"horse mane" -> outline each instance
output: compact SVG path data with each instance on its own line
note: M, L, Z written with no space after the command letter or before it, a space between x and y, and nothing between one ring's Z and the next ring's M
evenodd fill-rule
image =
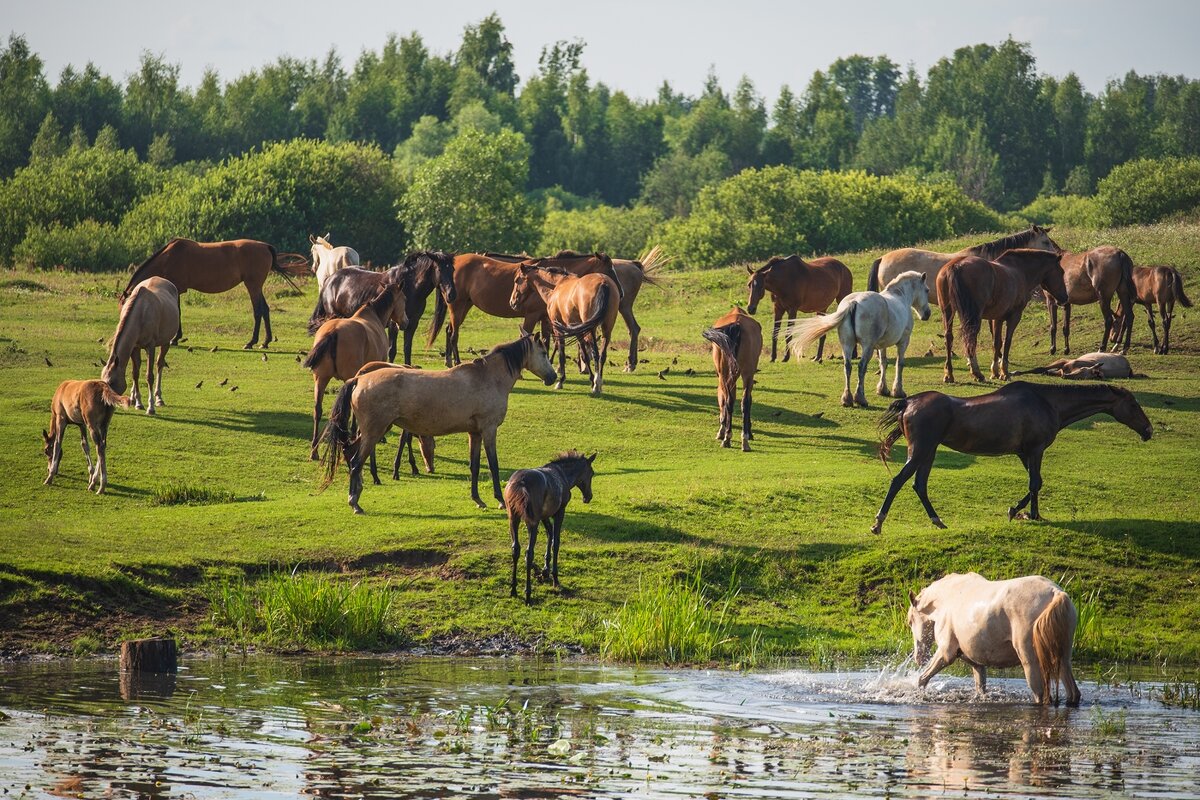
M476 362L485 361L499 355L503 360L505 365L511 374L519 374L532 341L532 336L523 336L515 341L496 346L484 356L475 360Z
M1000 238L996 240L975 246L967 249L968 253L982 257L988 260L994 260L1007 250L1024 248L1034 236L1040 232L1036 226L1031 226L1029 229Z
M372 299L363 305L369 307L375 315L386 323L383 313L388 307L394 304L393 287L396 285L392 283L385 283L379 293Z
M763 272L772 267L778 264L786 262L792 259L799 259L799 255L794 254L787 256L778 255L770 257L765 265L757 270L755 272Z
M106 345L107 350L110 357L114 354L115 348L117 342L136 300L141 294L139 286L135 285L133 289L122 306L118 320L118 323L113 335Z
M564 276L570 276L573 274L563 268L536 263L546 259L539 259L535 261L521 266L527 267L555 275Z
M574 449L570 449L560 453L547 464L552 465L567 463L577 461L586 461L588 456Z
M165 250L177 241L186 241L181 237L177 237L171 239L135 268L124 291L129 292L138 283L143 279L142 272L148 268L150 264L156 260Z

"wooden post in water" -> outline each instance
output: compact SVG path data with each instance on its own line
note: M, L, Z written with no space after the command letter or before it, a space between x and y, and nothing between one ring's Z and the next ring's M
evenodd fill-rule
M122 642L119 657L119 668L122 673L177 673L177 649L175 639L155 637L146 639L132 640Z

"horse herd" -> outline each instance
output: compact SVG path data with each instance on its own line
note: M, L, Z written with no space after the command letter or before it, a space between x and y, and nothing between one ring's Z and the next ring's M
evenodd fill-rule
M454 432L469 435L471 497L483 509L477 485L482 452L487 458L494 498L508 511L512 546L511 594L516 597L520 523L527 525L525 600L530 601L536 533L544 525L547 538L542 578L558 584L558 554L563 515L574 487L590 502L593 456L568 451L539 469L516 471L501 489L495 439L516 380L526 370L559 389L565 383L567 347L578 342L578 368L589 376L591 394L600 394L616 316L621 315L631 334L626 371L637 370L639 330L632 304L662 259L657 247L640 262L566 251L547 258L491 253L416 252L384 272L363 269L353 248L332 246L327 235L309 238L320 294L308 326L314 342L303 364L314 376L312 459L325 442L324 486L331 484L343 459L350 473L348 504L359 514L365 465L378 484L374 448L393 426L402 433L392 475L397 476L406 444L413 473L412 438L419 440L427 471L433 472L434 439ZM1057 306L1063 306L1063 353L1069 353L1071 305L1099 302L1106 327L1097 353L1039 370L1069 378L1121 375L1122 356L1107 352L1110 339L1129 349L1135 303L1147 308L1156 353L1168 353L1175 301L1190 307L1179 272L1169 267L1136 268L1122 250L1105 246L1079 253L1065 252L1039 226L952 254L906 248L888 253L871 266L867 291L853 292L851 272L835 258L776 257L749 273L747 308L735 307L703 331L717 371L720 445L730 447L738 380L742 381L741 447L750 450L752 394L765 336L753 313L768 293L775 307L769 359L776 361L781 332L784 362L816 341L820 362L828 332L839 334L845 377L842 405L867 407L864 379L873 351L881 361L877 394L894 399L882 416L880 456L885 459L900 435L908 441L908 458L888 489L871 531L879 533L898 490L912 477L916 493L934 525L944 527L928 499L927 482L938 446L983 455L1017 454L1030 475L1028 493L1008 510L1010 520L1029 507L1029 517L1037 520L1042 455L1063 427L1093 414L1109 414L1148 440L1153 428L1130 391L1105 384L1077 386L1011 383L992 393L964 400L929 390L908 398L903 389L904 360L916 316L927 321L934 302L941 310L946 346L944 382L953 383L954 320L960 320L964 355L973 378L984 381L976 356L978 335L987 319L993 343L992 378L1008 381L1012 336L1030 299L1040 292L1051 314L1051 354L1056 353ZM162 374L168 347L183 340L179 295L185 291L222 292L244 282L254 311L253 348L265 324L264 349L274 339L262 282L273 271L290 280L308 267L264 243L248 240L205 244L176 238L137 267L120 297L121 313L100 381L65 381L54 395L50 432L43 431L50 483L60 467L64 428L79 425L92 490L104 492L106 431L115 405L144 407L137 383L142 349L147 353L147 413L162 405ZM1041 682L1062 673L1062 652L1038 670L1036 653L1047 652L1046 636L1034 647L1035 622L1051 605L1061 615L1057 595L1035 586L1040 600L1012 657L987 659L945 642L942 622L936 625L941 667L959 650L973 667L981 689L984 664L1024 663L1037 699L1045 700ZM457 340L470 308L520 321L520 336L462 364ZM415 334L432 293L435 306L427 333L430 345L445 327L445 371L410 367ZM910 618L918 657L934 635L930 627L935 591L911 598ZM343 381L322 431L323 397L333 378ZM1068 639L1063 679L1075 701ZM886 383L887 348L896 347L894 381ZM1164 324L1161 345L1152 319L1155 305ZM1058 620L1054 637L1075 626L1072 606L1068 625ZM856 390L851 392L852 362L860 349ZM129 361L134 375L130 397L123 397ZM98 449L94 468L88 450L89 434ZM1012 604L998 601L998 613L1012 614ZM403 331L403 362L394 364Z

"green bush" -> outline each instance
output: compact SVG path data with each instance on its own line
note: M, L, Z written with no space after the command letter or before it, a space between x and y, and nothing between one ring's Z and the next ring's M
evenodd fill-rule
M571 211L557 210L548 212L542 227L542 237L536 252L546 255L567 248L583 252L605 252L615 257L636 258L646 250L656 228L663 220L661 212L650 206L643 205L632 208L601 206L592 209Z
M1055 195L1046 197L1039 197L1015 214L1025 222L1042 225L1057 225L1087 228L1103 225L1100 208L1094 198L1071 195Z
M1142 159L1127 162L1116 167L1098 184L1096 200L1105 224L1116 226L1153 223L1179 212L1187 212L1200 207L1200 158L1167 158L1158 160Z
M13 251L12 261L15 266L43 269L62 268L72 271L93 272L122 270L139 256L121 236L115 226L88 219L68 227L56 223L48 227L36 226L29 229L25 238Z

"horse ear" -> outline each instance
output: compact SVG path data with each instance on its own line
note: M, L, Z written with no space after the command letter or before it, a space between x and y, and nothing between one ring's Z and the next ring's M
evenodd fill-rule
M910 588L908 591L908 595L910 600L910 606L916 607L917 603L917 598Z
M311 234L309 234L308 238L311 244L316 244L317 242L315 235Z
M592 455L587 457L587 460L589 464L593 463L598 454L599 453L593 453Z
M746 266L746 270L748 274L754 274L754 271L752 267L748 264Z
M50 444L51 438L45 429L42 429L42 435L45 443Z

